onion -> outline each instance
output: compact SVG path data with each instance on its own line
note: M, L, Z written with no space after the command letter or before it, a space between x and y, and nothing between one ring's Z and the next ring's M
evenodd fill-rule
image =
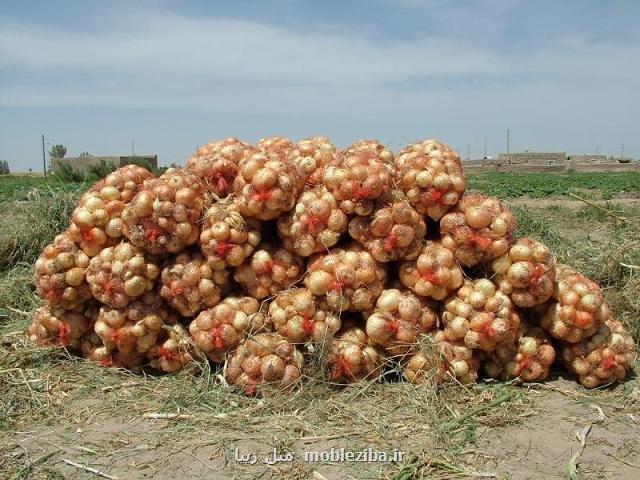
M377 348L368 345L368 338L366 333L358 327L350 327L345 330L330 343L328 352L327 363L329 371L329 381L336 383L353 383L364 380L375 381L380 373L384 361L384 357Z
M153 346L147 353L150 365L154 368L165 373L176 373L198 358L193 349L189 341L188 335L181 325L177 324L163 330L163 334L156 345Z
M289 156L303 173L307 185L316 186L322 184L322 173L324 168L327 164L335 159L336 153L336 148L327 137L317 136L298 141Z

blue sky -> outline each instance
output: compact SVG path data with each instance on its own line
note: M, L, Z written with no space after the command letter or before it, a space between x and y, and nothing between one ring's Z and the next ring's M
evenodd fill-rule
M84 151L101 155L130 153L133 139L136 153L158 153L161 163L183 162L199 144L232 135L255 143L261 136L282 135L295 139L316 134L329 135L340 147L360 138L377 138L395 149L420 138L435 137L455 146L465 158L470 143L471 157L482 157L485 137L489 156L506 150L506 129L510 128L512 150L532 149L576 153L596 152L618 155L623 141L626 155L640 157L640 24L640 1L459 0L279 1L69 1L6 1L0 7L0 159L7 159L15 172L41 166L40 134L45 133L48 142L65 144L72 156Z

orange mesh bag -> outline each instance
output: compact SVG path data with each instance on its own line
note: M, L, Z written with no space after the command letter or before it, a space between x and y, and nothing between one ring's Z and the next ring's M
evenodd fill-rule
M442 245L453 252L458 262L465 266L472 266L489 261L507 253L511 243L516 224L515 217L502 203L499 199L478 194L464 195L455 209L443 216L440 223L441 241Z
M331 343L328 350L327 363L329 370L328 375L331 382L343 384L348 384L366 380L372 381L377 379L381 373L385 359L377 348L369 344L369 340L365 331L357 327L350 327L336 337Z
M171 168L158 178L146 181L140 190L122 212L123 228L124 235L135 245L155 254L176 253L188 246L196 243L199 237L200 229L199 224L204 210L204 189L200 180L194 173L185 169Z
M225 375L228 382L242 389L246 395L264 395L273 390L289 391L300 381L303 364L303 356L293 345L281 336L275 333L262 333L246 339L236 350L227 363Z
M322 184L322 176L324 167L330 162L334 160L336 155L336 148L327 137L318 136L301 140L296 144L290 155L294 162L302 172L307 185L314 186Z
M175 373L181 370L198 358L193 352L193 348L188 335L184 328L179 324L165 327L162 335L158 338L158 342L146 354L149 360L150 366L164 373Z
M347 215L339 208L335 199L322 184L309 190L305 190L298 199L292 211L279 218L277 223L278 233L283 242L284 247L295 254L307 257L314 253L323 252L332 247L339 241L341 234L347 230L348 222Z
M102 180L98 182L88 191L81 198L78 205L73 212L68 232L73 241L88 255L92 257L98 254L104 247L114 245L123 237L123 222L121 218L122 211L140 189L144 181L154 178L153 174L146 169L136 165L126 165L109 174Z
M98 313L98 309L95 301L90 301L71 310L65 310L60 308L40 307L35 311L33 320L28 329L29 340L39 345L59 345L79 350L82 337L92 329Z
M415 207L418 212L436 220L441 219L445 213L458 203L466 188L466 181L461 162L459 157L455 151L446 145L435 140L427 140L412 144L401 150L395 160L399 186L405 193L410 203Z
M71 241L71 237L66 232L56 236L53 242L47 245L35 263L35 284L37 294L53 308L73 309L84 304L88 300L92 298L92 294L86 279L86 271L91 259Z

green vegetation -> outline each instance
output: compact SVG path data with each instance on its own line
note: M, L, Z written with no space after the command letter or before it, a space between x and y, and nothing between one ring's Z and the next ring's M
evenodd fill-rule
M568 196L569 192L580 194L587 190L592 190L596 197L608 199L619 193L640 194L640 172L608 173L572 173L493 173L469 174L467 188L503 198L515 198L523 196L528 196L532 198L540 198L554 196Z
M11 201L22 201L28 199L30 192L37 189L42 194L61 192L71 192L88 188L88 184L84 182L65 182L52 175L45 179L44 177L28 176L4 176L0 177L0 202Z

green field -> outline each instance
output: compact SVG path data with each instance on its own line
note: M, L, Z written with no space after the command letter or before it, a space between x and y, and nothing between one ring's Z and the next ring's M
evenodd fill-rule
M46 180L44 177L12 176L0 176L0 202L26 200L30 191L34 190L73 191L89 187L83 183L64 182L53 176L49 176Z

